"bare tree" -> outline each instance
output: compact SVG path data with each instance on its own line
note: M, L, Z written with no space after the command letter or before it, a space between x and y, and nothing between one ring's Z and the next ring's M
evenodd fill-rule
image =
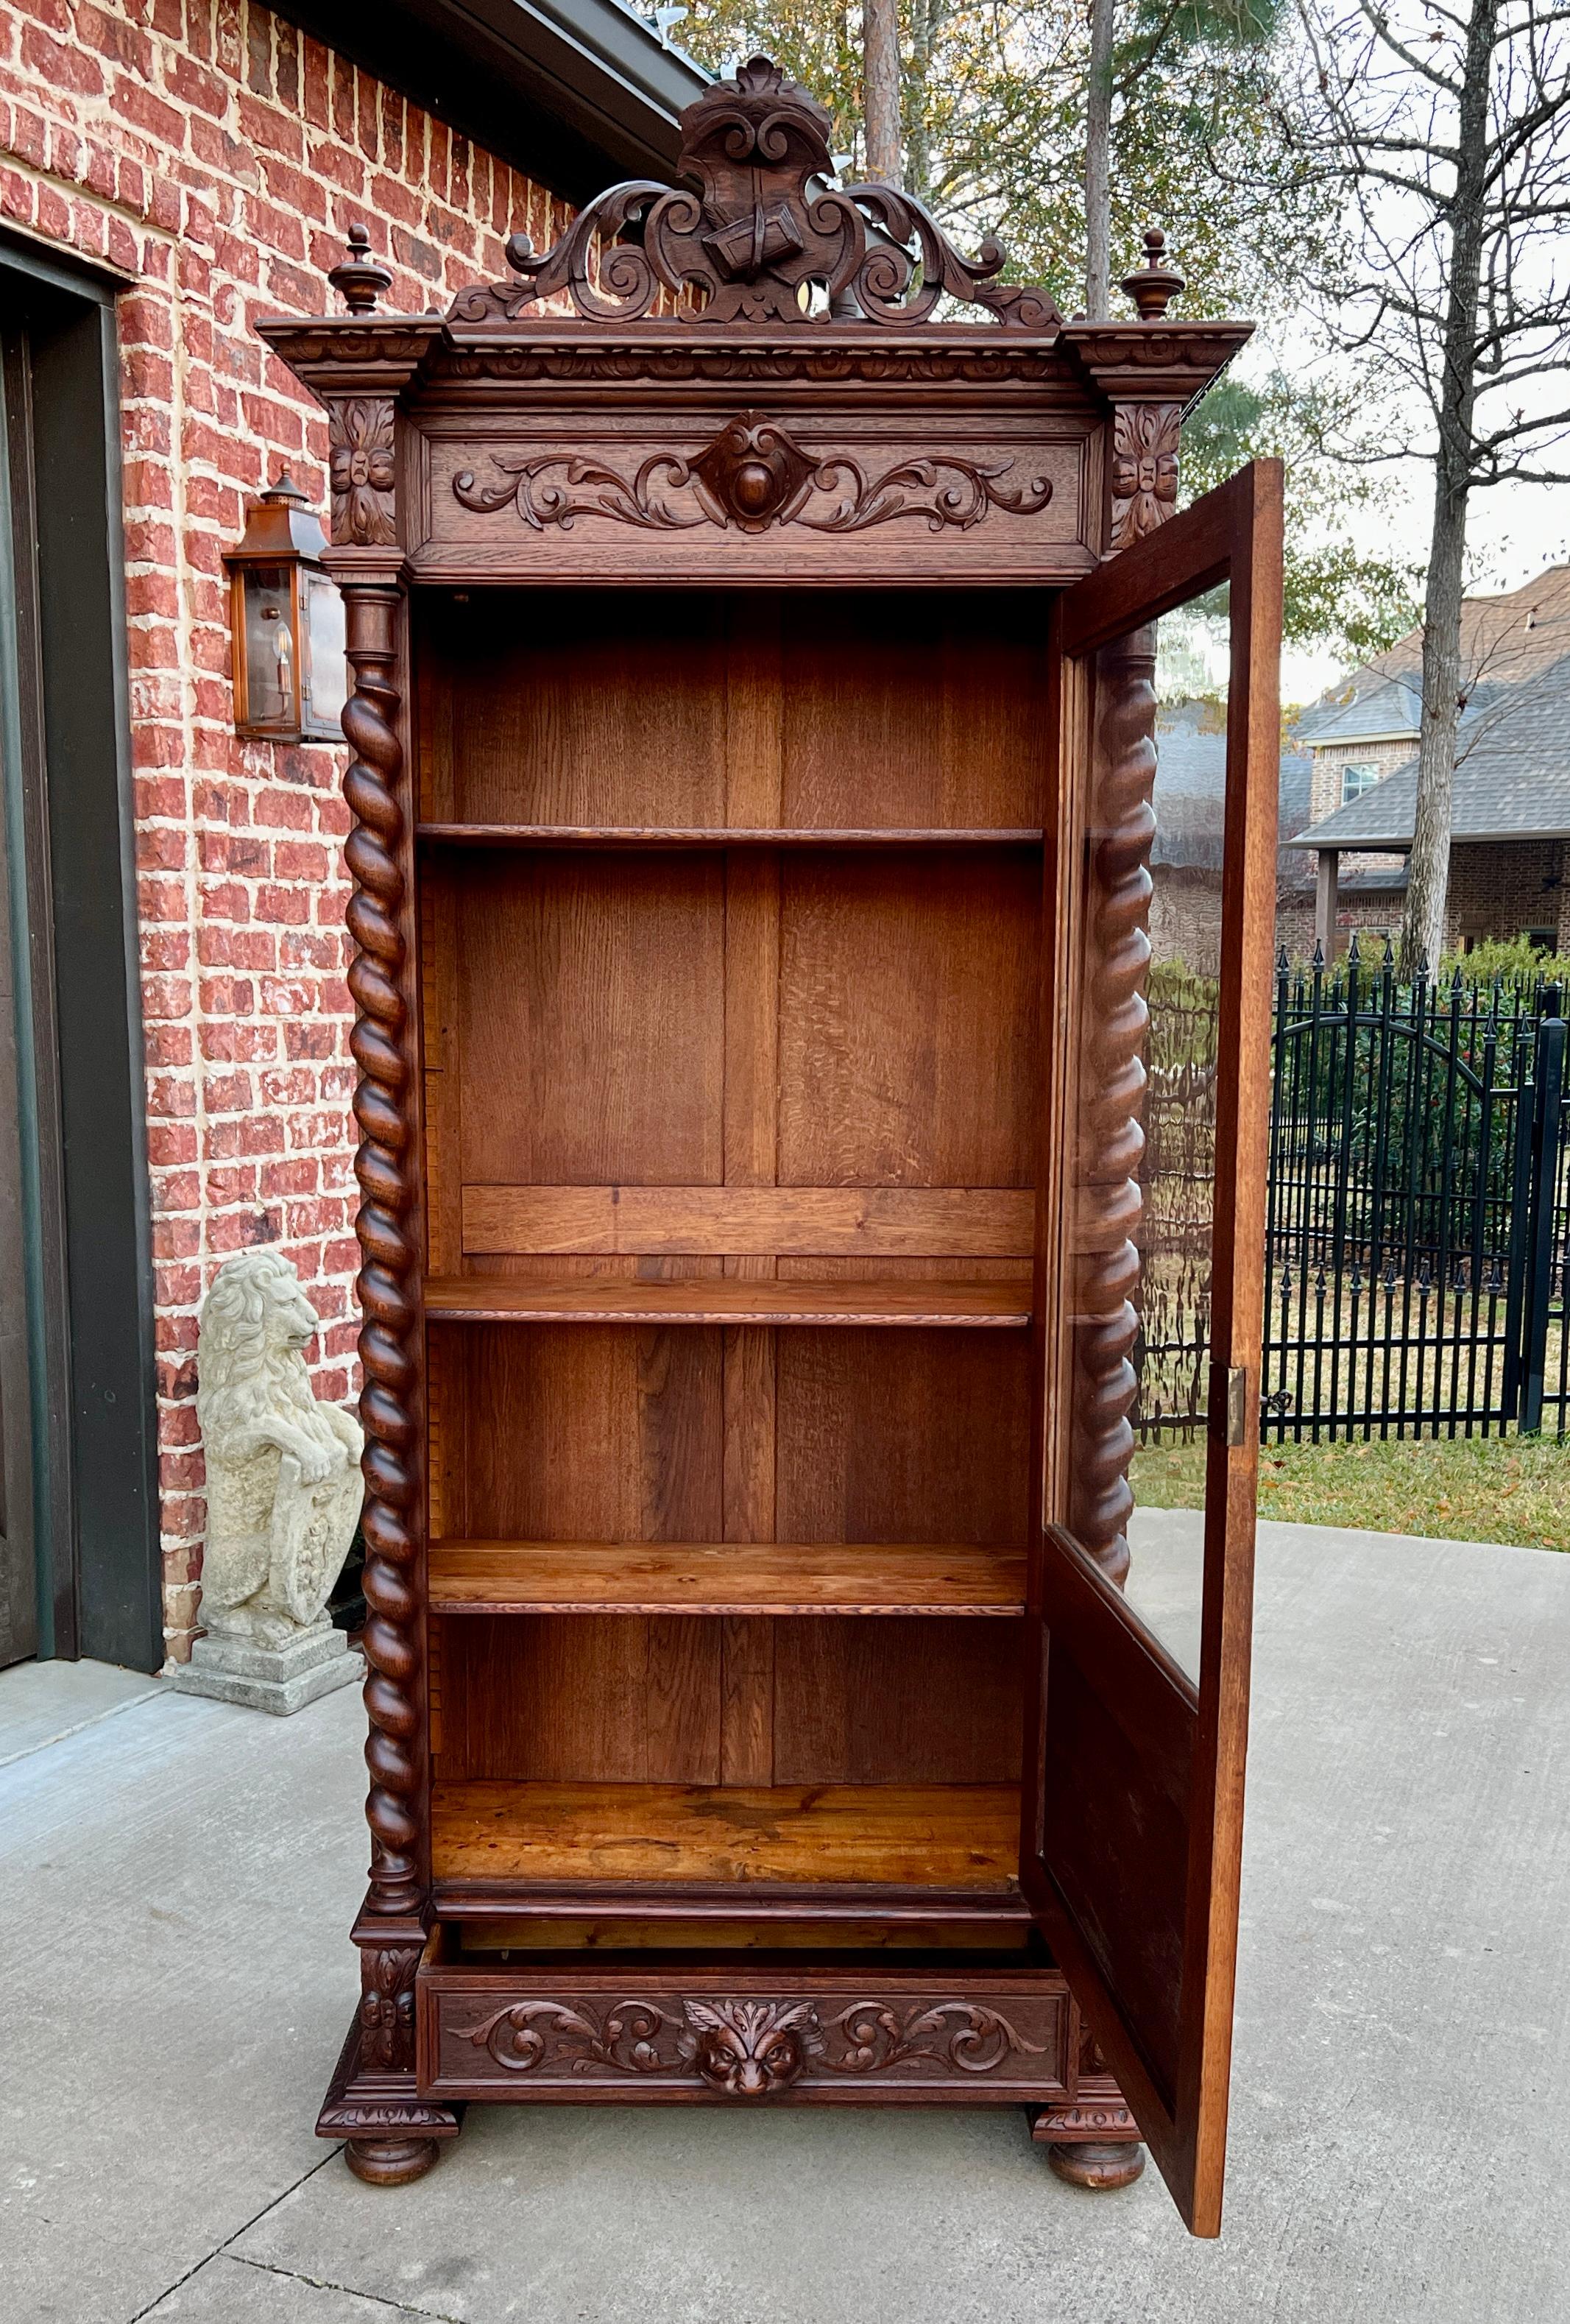
M897 184L901 180L900 71L898 0L863 0L864 98L866 165L870 178Z
M1433 520L1426 589L1418 801L1400 953L1407 971L1444 950L1457 721L1467 694L1460 658L1468 510L1472 493L1508 479L1570 482L1570 8L1554 0L1302 0L1316 78L1308 92L1309 135L1347 198L1350 244L1343 272L1325 285L1335 344L1365 365L1371 391L1388 395L1394 418L1381 456L1423 458L1434 466Z

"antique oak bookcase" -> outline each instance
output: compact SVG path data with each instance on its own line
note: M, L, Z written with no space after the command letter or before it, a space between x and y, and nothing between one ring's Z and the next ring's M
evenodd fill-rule
M833 184L824 110L759 59L688 111L680 184L614 188L545 255L513 236L510 281L465 290L445 316L383 312L387 278L359 228L334 279L347 312L260 327L330 414L333 571L346 597L365 1426L371 1883L356 1927L363 1997L319 2123L367 2181L418 2176L471 2100L1020 2105L1062 2176L1122 2185L1151 2149L1196 2232L1219 2225L1246 1717L1277 721L1279 475L1267 463L1175 514L1179 422L1249 330L1167 318L1179 283L1152 234L1126 321L1066 323L1044 291L1002 284L996 251L968 263L896 189ZM1228 585L1232 645L1209 1046L1160 1069L1196 1098L1205 1181L1182 1231L1206 1331L1205 1490L1178 1552L1130 1550L1136 1346L1153 1258L1144 1182L1156 627L1170 608Z

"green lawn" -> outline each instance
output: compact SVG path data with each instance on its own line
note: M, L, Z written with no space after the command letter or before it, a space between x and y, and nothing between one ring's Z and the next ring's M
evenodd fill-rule
M1570 1442L1510 1436L1267 1445L1261 1451L1259 1510L1269 1518L1570 1551ZM1200 1504L1203 1471L1202 1446L1146 1447L1137 1451L1131 1477L1138 1499L1150 1507L1191 1508Z

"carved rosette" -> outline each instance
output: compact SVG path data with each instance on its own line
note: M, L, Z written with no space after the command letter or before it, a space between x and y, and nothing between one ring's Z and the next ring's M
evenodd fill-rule
M398 540L395 508L394 408L390 401L378 398L335 399L329 405L329 474L333 541L336 546L392 547Z
M346 851L356 886L346 916L355 951L347 979L357 1013L350 1042L359 1074L354 1103L361 1137L355 1167L362 1195L356 1225L363 1259L356 1285L364 1318L358 1344L365 1374L359 1411L365 1433L364 1510L367 1739L366 1757L372 1780L365 1810L374 1841L368 1912L382 1918L416 1915L420 1909L421 1687L412 1419L415 1246L411 1223L413 1127L402 914L405 886L400 862L404 818L397 793L403 756L393 722L398 704L394 633L399 593L387 583L346 582L348 660L356 680L343 722L354 754L345 777L345 795L356 820Z
M1075 1177L1074 1424L1069 1486L1069 1526L1076 1538L1110 1579L1122 1584L1130 1565L1125 1527L1134 1502L1127 1474L1134 1443L1130 1418L1138 1388L1131 1358L1138 1331L1140 1183L1148 1017L1144 991L1150 959L1150 850L1155 834L1155 647L1153 632L1142 630L1098 656L1087 912L1087 958L1082 1001L1082 1073Z
M1110 474L1111 499L1110 546L1117 551L1154 530L1173 513L1178 495L1181 407L1174 402L1119 403L1113 412L1113 437Z
M1020 2060L1048 2055L1048 2044L1033 2041L995 2006L967 1998L903 2004L868 1997L826 2015L808 1998L623 1998L600 2009L589 2002L536 1997L517 2001L454 2030L454 2037L485 2052L512 2075L692 2078L724 2096L753 2099L781 2092L809 2077L883 2076L900 2069L983 2078Z
M648 530L686 530L706 524L756 534L790 522L828 533L851 533L907 517L925 521L930 531L971 529L994 508L1014 515L1035 515L1052 499L1051 479L1035 475L1005 485L1014 462L979 463L956 455L916 457L898 463L873 480L848 454L814 455L799 445L785 427L756 412L744 412L692 455L653 454L630 474L577 454L492 455L493 481L463 469L452 480L453 495L464 508L486 515L511 504L531 530L570 529L577 516L596 516Z

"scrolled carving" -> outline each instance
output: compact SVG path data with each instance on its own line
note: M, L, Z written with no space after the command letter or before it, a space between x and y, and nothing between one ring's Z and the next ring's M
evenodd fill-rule
M1156 824L1151 802L1156 771L1154 633L1144 630L1103 650L1097 664L1097 708L1086 904L1088 952L1082 1005L1082 1041L1086 1067L1080 1100L1075 1172L1074 1301L1074 1440L1070 1462L1069 1527L1107 1577L1121 1585L1130 1566L1126 1526L1134 1502L1127 1474L1134 1445L1130 1418L1139 1385L1131 1360L1138 1331L1140 1184L1148 1018L1145 986L1150 954L1148 929L1152 884L1149 866Z
M1110 475L1112 500L1111 548L1120 549L1155 530L1174 512L1178 494L1181 409L1177 403L1121 403L1114 410L1113 447Z
M329 405L329 470L333 540L336 546L389 546L397 542L393 404L381 398L335 399Z
M420 1634L412 1451L416 1248L411 1225L412 1112L402 913L406 888L399 860L404 819L397 791L403 753L392 723L398 702L393 622L398 592L382 584L351 583L345 587L348 659L356 681L343 720L353 755L345 777L345 796L356 821L345 851L356 885L346 917L355 949L347 981L357 1011L350 1042L359 1075L353 1106L361 1133L355 1168L362 1194L356 1222L363 1260L356 1286L364 1319L358 1344L365 1376L359 1412L365 1430L364 1590L368 1610L363 1642L369 1667L365 1696L371 1728L365 1753L372 1780L365 1810L374 1841L368 1910L382 1916L411 1915L420 1911L423 1754Z
M910 2066L978 2076L992 2074L1011 2059L1048 2055L993 2006L960 1998L899 2004L873 1997L854 2002L825 2021L811 1999L792 1997L672 1998L669 2007L649 1997L620 1999L600 2011L587 2001L531 1996L454 2030L456 2037L483 2050L511 2073L548 2078L565 2070L575 2076L606 2071L632 2076L689 2074L725 2096L753 2099L785 2090L809 2075L877 2076Z
M1043 2055L1043 2047L1026 2039L1002 2013L989 2006L956 1999L900 2011L875 2001L854 2004L833 2018L826 2031L829 2038L838 2034L844 2046L836 2056L826 2046L822 2061L826 2070L845 2074L879 2071L919 2059L978 2075L993 2071L1010 2054Z
M533 1998L510 2005L471 2027L458 2029L462 2037L486 2049L498 2063L514 2072L528 2073L544 2065L569 2065L575 2071L594 2063L633 2073L649 2072L670 2065L678 2054L679 2024L655 2004L636 1999L623 2000L597 2019L588 2009L546 1998ZM660 2034L670 2035L662 2048Z
M460 293L450 312L457 322L514 321L531 303L565 291L578 313L596 321L632 321L646 316L661 289L696 300L705 323L808 323L815 311L814 287L831 312L879 324L920 323L945 294L982 306L1006 325L1039 333L1056 331L1063 318L1049 295L1039 287L999 285L1005 254L990 236L974 262L962 257L921 204L898 188L877 183L835 188L829 113L768 58L755 57L705 92L681 116L680 186L673 190L654 181L625 180L587 204L551 251L539 254L523 234L511 236L506 254L516 281L474 287ZM598 248L597 281L590 261Z
M568 452L491 456L499 481L483 482L470 470L459 471L451 483L455 498L472 512L490 514L512 503L531 529L570 528L576 517L591 514L651 530L688 529L704 523L755 533L792 522L820 532L846 533L903 518L924 519L931 530L972 528L995 508L1015 516L1037 513L1052 499L1052 480L1039 475L1005 486L1013 460L981 464L955 455L923 456L900 462L873 480L849 454L815 455L805 450L783 426L757 412L743 412L693 455L652 454L629 476L602 462Z

